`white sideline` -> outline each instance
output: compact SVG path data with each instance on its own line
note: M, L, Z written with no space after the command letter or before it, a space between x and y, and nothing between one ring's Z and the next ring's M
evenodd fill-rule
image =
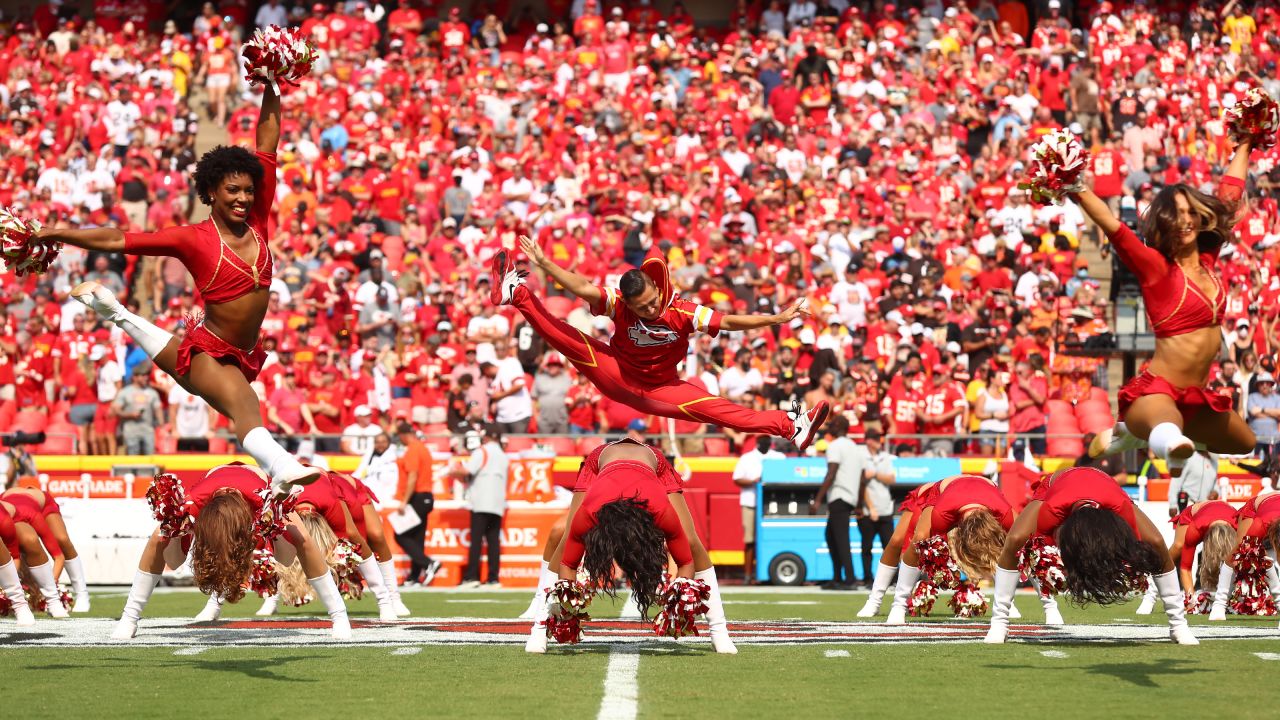
M628 594L618 619L627 620L638 620L642 617L634 598L634 594Z
M1280 654L1276 653L1262 652L1258 652L1253 654L1260 659L1266 661L1275 661L1280 660Z
M848 650L826 650L824 654L825 658L846 658L851 656Z
M203 652L208 648L204 646L190 646L192 647L181 648L173 652L173 655L178 656L191 656L199 654Z
M616 644L611 649L603 685L603 696L597 720L633 720L637 717L638 705L638 668L640 656L639 647L633 644Z
M420 654L423 648L419 647L414 647L403 647L392 650L391 655L396 656L410 656Z

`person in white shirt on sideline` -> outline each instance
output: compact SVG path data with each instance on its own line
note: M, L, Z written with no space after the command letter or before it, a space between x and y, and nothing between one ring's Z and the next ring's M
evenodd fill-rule
M372 422L372 409L366 405L358 405L354 411L355 422L343 429L341 444L344 453L354 455L365 455L372 449L374 438L383 432L380 426Z
M865 471L862 496L862 511L857 520L861 541L861 556L864 582L871 583L873 578L878 578L881 571L878 567L874 575L872 569L873 537L879 537L882 549L888 547L894 528L893 517L894 505L889 487L896 482L892 462L892 455L882 451L880 432L870 429L866 434L865 445L871 461Z
M461 587L473 588L480 586L480 557L482 543L487 546L487 585L496 587L499 583L500 557L500 533L506 505L509 460L500 442L501 432L497 426L490 424L485 427L481 445L472 452L463 469L469 480L467 497L471 512L470 541L467 566Z
M755 585L755 533L757 498L756 486L763 474L763 461L767 459L785 459L785 454L772 449L773 438L764 434L756 437L753 447L739 458L735 466L732 478L736 485L740 487L740 503L742 510L744 553L744 572L747 584Z
M376 509L398 509L397 492L399 480L398 449L393 446L388 435L380 430L371 440L371 447L363 456L353 475L364 483L374 495Z
M842 415L834 415L825 425L825 433L828 440L826 477L810 507L813 514L827 500L828 515L826 526L826 539L833 565L833 580L822 587L834 590L852 590L855 580L852 559L849 526L850 519L861 504L863 479L871 464L871 457L866 448L857 445L848 437L849 421Z
M881 560L876 566L870 594L865 605L856 615L861 618L872 618L878 613L886 592L893 588L898 568L898 559L895 552L890 555L891 562L886 562L885 549L891 542L881 535L882 554ZM884 486L896 484L896 473L894 467L895 455L883 449L881 432L871 430L866 433L866 446L871 458L871 464L867 471L867 478L875 477L875 481L868 483L867 493L872 492L870 485L877 484ZM888 525L889 538L892 538L893 526L891 520L893 509L890 501L887 517L891 519Z

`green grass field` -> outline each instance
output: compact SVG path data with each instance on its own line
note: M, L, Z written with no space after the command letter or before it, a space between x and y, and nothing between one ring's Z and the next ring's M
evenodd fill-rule
M1280 714L1280 691L1269 676L1280 668L1280 637L1275 618L1230 619L1228 626L1250 630L1256 639L1206 640L1199 647L1179 647L1168 642L1107 639L1142 624L1163 625L1164 615L1135 616L1132 605L1108 608L1062 607L1069 624L1103 625L1090 641L1014 641L1003 646L936 642L884 642L884 633L839 642L792 645L740 644L737 656L716 656L705 643L664 640L552 647L546 656L525 655L521 644L414 644L413 638L380 646L339 647L301 642L279 646L182 646L21 647L24 638L0 620L0 685L9 715L27 718L323 717L732 718L849 717L899 717L906 713L951 713L953 717L1173 718L1218 716L1271 719ZM759 620L852 621L864 598L863 594L725 589L730 624ZM405 592L404 599L416 616L435 618L515 618L529 602L526 592ZM156 593L138 636L160 618L188 618L200 610L204 598L188 590ZM105 591L94 598L91 618L115 618L123 605L123 591ZM1033 596L1019 595L1024 624L1038 624L1043 617ZM250 617L259 604L254 598L224 611L224 619ZM592 606L595 620L616 617L622 607L605 600ZM369 599L351 605L354 621L377 617ZM283 611L282 618L314 618L311 606ZM75 621L42 620L34 632L73 625ZM930 621L955 626L940 603ZM297 637L284 626L270 632Z

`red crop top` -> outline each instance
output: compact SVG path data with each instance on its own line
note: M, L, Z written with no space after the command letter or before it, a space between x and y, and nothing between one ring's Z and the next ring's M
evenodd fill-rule
M254 517L262 513L263 499L259 494L267 485L267 480L254 468L241 464L230 464L213 468L204 477L187 487L185 493L186 499L190 502L189 513L195 519L202 509L217 492L225 488L237 489L247 502Z
M1112 477L1093 467L1073 467L1058 473L1040 487L1034 499L1042 501L1038 516L1037 532L1044 535L1052 535L1066 518L1079 507L1092 507L1109 510L1118 514L1134 531L1136 536L1138 532L1133 502Z
M961 476L956 478L942 481L939 485L946 484L937 494L933 502L930 523L930 534L946 534L964 517L963 508L968 506L979 505L988 509L1007 532L1015 519L1011 506L1000 490L985 478L973 476Z
M1188 507L1170 521L1175 527L1186 526L1187 530L1184 537L1179 566L1188 571L1192 569L1196 547L1200 544L1209 527L1215 522L1226 522L1234 529L1237 525L1237 510L1227 502L1213 499L1200 505Z
M56 537L48 525L42 511L42 506L34 498L22 493L15 493L3 498L3 502L9 503L13 507L12 520L16 523L27 523L35 530L45 548L52 557L62 557L63 553Z
M1127 225L1122 225L1108 236L1117 256L1139 279L1149 324L1158 338L1170 337L1191 332L1206 327L1221 326L1226 304L1226 290L1215 268L1218 254L1217 246L1200 254L1200 262L1209 272L1215 286L1215 296L1212 300L1193 282L1189 279L1178 265L1144 243ZM1233 177L1223 177L1215 193L1234 213L1243 192L1243 181Z
M562 561L565 566L577 570L585 551L581 538L596 525L596 512L604 505L623 498L633 498L647 502L655 524L663 533L666 538L668 550L679 566L692 563L691 548L680 521L667 497L668 490L651 468L640 462L622 460L609 463L596 475L575 515L567 537Z
M1252 518L1252 522L1246 534L1250 537L1261 538L1266 536L1268 530L1273 523L1280 519L1280 493L1273 493L1258 501L1250 501L1240 510L1239 519Z
M352 540L344 510L354 513L354 509L349 505L348 494L351 491L341 486L347 484L340 478L331 473L323 476L315 482L304 487L297 500L298 506L310 505L323 517L336 536L348 540Z
M125 233L125 252L134 255L177 257L193 276L197 290L207 303L226 303L248 294L259 288L269 288L272 277L272 262L268 242L268 224L276 190L276 154L257 152L256 156L264 167L263 181L255 190L254 203L247 217L247 223L256 240L257 256L252 264L234 252L224 241L220 231L211 218L197 224L173 227L151 233Z

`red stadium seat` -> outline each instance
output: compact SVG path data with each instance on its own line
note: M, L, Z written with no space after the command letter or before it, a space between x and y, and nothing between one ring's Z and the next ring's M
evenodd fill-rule
M1061 400L1050 399L1046 403L1046 411L1051 416L1061 413L1065 413L1069 414L1073 412L1073 407L1071 403Z
M62 400L53 404L49 412L49 424L67 421L70 408L70 401Z
M505 439L505 448L508 453L518 453L530 449L535 445L535 438L525 436L519 437L512 436Z
M397 398L392 400L391 405L390 416L392 419L401 418L411 418L412 414L412 398Z
M704 440L704 455L714 457L728 457L730 454L730 444L728 439L719 437L709 437Z
M17 413L16 401L8 400L0 404L0 430L7 430L12 427L12 423Z
M578 443L572 437L553 437L544 440L544 442L548 442L554 450L557 456L575 456L577 453Z
M422 429L423 434L428 435L448 434L449 430L447 424L443 423L431 423L423 426Z
M24 410L17 413L12 422L12 428L15 430L34 433L43 431L49 423L49 418L45 413L29 410Z
M209 439L209 454L225 454L229 452L229 441L222 437L216 436Z
M559 318L566 318L578 305L577 301L563 296L552 296L544 298L543 303L551 316Z
M1089 394L1089 401L1099 401L1107 403L1110 407L1110 400L1108 396L1108 393L1105 389L1097 387L1091 387Z
M1077 438L1050 438L1047 442L1047 455L1051 457L1074 458L1080 457L1084 452L1084 446L1082 441Z
M1100 401L1089 399L1078 404L1075 408L1075 413L1078 418L1082 418L1094 414L1101 414L1110 415L1111 410L1110 403L1106 401Z
M1114 426L1114 420L1109 414L1105 415L1099 414L1091 414L1080 419L1079 428L1082 433L1097 433Z
M167 425L162 425L156 429L156 453L164 455L178 453L177 446L177 438L172 435Z
M34 452L38 454L65 455L75 454L79 436L79 427L66 422L50 422L44 429L47 435L46 441L35 448Z
M606 443L606 440L597 436L588 436L578 441L577 446L577 454L584 456L588 455L598 447Z

